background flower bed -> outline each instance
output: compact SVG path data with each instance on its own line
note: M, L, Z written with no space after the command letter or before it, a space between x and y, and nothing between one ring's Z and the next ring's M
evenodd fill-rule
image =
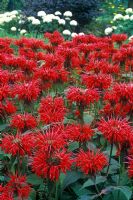
M76 36L70 41L65 40L58 32L45 34L45 40L40 40L32 38L9 39L7 38L0 39L0 109L1 123L0 127L1 133L1 150L0 157L1 161L0 176L1 185L0 190L0 195L1 199L44 199L55 200L59 199L63 200L99 199L108 200L106 199L128 200L132 199L132 191L133 159L132 155L133 131L132 125L133 117L133 100L132 49L133 41L127 42L127 36L123 34L100 38L93 35ZM48 42L44 43L47 37Z

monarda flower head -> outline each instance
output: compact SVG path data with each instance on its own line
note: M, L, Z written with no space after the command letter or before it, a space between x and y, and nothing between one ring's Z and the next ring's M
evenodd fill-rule
M98 130L101 131L105 138L111 143L122 144L126 142L127 142L130 137L131 133L131 126L130 126L128 121L125 119L121 119L111 118L107 120L103 119L102 118L98 124Z
M112 41L119 43L121 43L126 40L128 39L126 38L128 38L126 34L112 34Z
M14 96L18 95L18 99L23 100L26 102L30 102L36 100L38 97L40 93L40 88L38 82L34 81L31 81L26 83L15 85L14 88L14 92L13 90Z
M24 113L26 114L17 114L12 117L11 122L11 126L19 130L26 130L35 128L37 125L36 119L30 114L28 113Z
M4 134L4 135L1 142L1 146L2 150L6 153L8 153L14 156L18 155L18 154L22 156L26 155L26 154L30 155L31 153L31 151L34 146L34 138L32 134L18 134L14 135Z
M38 150L47 151L54 151L62 148L67 144L64 138L64 130L62 126L57 126L57 125L47 130L45 134L43 133L38 133L37 136L36 141L36 145Z
M86 151L81 150L77 155L76 160L76 166L80 168L82 172L86 173L84 174L89 174L94 175L99 172L102 171L103 168L108 165L107 157L104 154L99 151L98 150L95 154L95 152L89 150L85 152Z
M99 100L99 96L98 92L94 89L84 89L76 87L70 87L66 92L67 99L72 103L72 102L81 103L83 105L90 105L91 103L95 103L94 102Z
M112 80L112 79L111 75L99 73L100 74L89 75L85 74L82 76L83 84L85 84L87 88L95 88L101 90L99 91L106 89L107 89L111 86Z
M88 124L83 125L77 124L71 124L66 126L65 134L68 140L78 141L81 142L85 142L90 140L93 135L93 131L94 132Z
M40 117L40 119L43 123L48 124L52 123L61 122L64 120L65 112L66 114L66 109L64 105L64 101L62 97L57 97L53 98L50 96L45 97L47 98L42 98L40 105L39 111Z
M26 181L26 176L18 176L17 174L15 175L10 176L10 179L6 186L7 191L10 193L12 192L14 197L17 197L21 199L22 197L22 199L24 198L28 199L31 189L31 188Z
M71 153L68 153L64 150L60 150L62 151L54 151L52 154L44 151L38 151L33 158L32 166L32 170L39 176L41 176L45 178L49 178L51 180L58 180L59 176L61 172L66 173L67 170L70 170L70 168L72 164Z

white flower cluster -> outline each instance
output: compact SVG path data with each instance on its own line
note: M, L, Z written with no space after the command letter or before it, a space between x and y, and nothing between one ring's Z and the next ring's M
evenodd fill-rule
M125 15L120 14L120 13L115 15L111 23L114 25L111 27L107 27L104 31L105 35L109 35L110 34L117 29L119 30L119 28L121 29L123 28L123 24L128 22L128 23L132 21L133 21L133 9L131 8L127 8L125 11Z
M131 8L127 8L125 11L126 15L118 14L117 14L114 16L113 21L122 20L133 20L133 9Z
M81 32L82 33L77 34L76 32L72 32L72 33L68 30L64 30L63 33L63 35L74 37L78 36L79 34L81 36L85 34Z
M72 14L72 12L68 11L64 12L63 14L59 11L57 11L53 14L47 14L43 11L39 11L37 14L37 16L41 18L40 20L43 20L44 23L50 23L54 21L52 20L56 20L59 25L64 25L66 24L66 20L70 20L70 23L68 23L72 26L77 26L78 24L76 20L71 20ZM29 17L28 16L28 20L32 22L32 24L37 24L37 22L35 18L36 17L31 17L33 16ZM62 15L63 17L64 15L65 19L61 18ZM39 25L39 20L38 23Z
M58 24L55 27L59 28L63 35L67 35L73 37L77 36L78 34L74 32L75 27L78 25L78 22L72 18L73 15L71 11L67 11L63 13L62 13L59 11L57 11L53 14L46 14L46 12L42 10L37 13L37 17L31 16L29 16L27 17L21 14L21 11L17 11L15 10L11 12L5 12L7 13L0 14L0 25L2 28L5 27L12 32L18 32L22 35L26 34L28 30L22 29L21 30L22 24L24 28L25 26L25 24L29 25L30 28L31 26L31 32L33 28L33 30L37 30L39 27L43 28L44 26L44 30L47 30L47 25L48 23L48 27L51 22L51 26L54 27L53 24L56 23ZM13 20L16 20L12 23L10 22ZM82 35L85 33L81 33L78 35ZM64 28L64 32L63 30ZM39 26L40 25L42 26Z
M6 12L2 14L0 14L0 25L3 25L5 23L11 22L12 20L18 17L19 13L18 11L14 10L15 11L7 12Z

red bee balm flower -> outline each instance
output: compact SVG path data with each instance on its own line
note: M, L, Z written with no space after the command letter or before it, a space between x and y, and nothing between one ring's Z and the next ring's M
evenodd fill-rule
M51 96L47 96L47 97L42 99L41 101L39 110L41 121L45 123L46 124L58 122L62 122L64 119L66 109L64 105L64 102L62 97L57 97L53 99Z
M37 124L36 120L31 114L27 113L23 115L22 114L18 114L13 116L11 122L11 126L20 130L25 129L30 129L35 128Z
M39 151L33 158L32 168L38 176L41 176L45 178L50 178L52 180L58 180L61 170L64 173L66 173L66 170L69 170L72 164L72 161L70 157L72 155L64 150L61 151L52 153L48 153L44 151Z
M76 160L76 166L80 168L82 172L83 171L86 174L95 174L101 171L104 167L108 165L108 162L106 156L102 153L99 152L99 151L96 153L92 151L88 150L89 151L85 152L82 150L78 153Z
M26 135L19 134L21 135L17 134L16 136L12 135L6 135L6 133L2 139L1 147L3 151L4 150L7 153L14 155L13 156L18 154L22 156L26 155L24 154L30 154L31 152L32 147L33 149L34 144L34 140L33 135L29 134L24 134Z
M67 92L66 96L67 94L67 99L71 102L82 103L82 105L90 105L91 103L95 103L94 102L99 100L99 96L98 92L94 89L84 89L76 87L71 87L67 89L69 90Z
M31 190L31 187L27 184L26 179L26 177L24 176L13 175L9 178L11 178L9 182L8 182L6 186L8 192L9 191L10 191L14 193L14 196L15 197L16 197L15 195L20 198L25 198L27 199Z
M129 124L126 119L115 119L111 118L113 119L108 119L107 121L104 119L100 119L102 120L98 123L98 127L99 131L101 131L106 139L111 143L125 143L129 138L131 134L131 128Z
M70 124L72 125L68 125L66 128L66 134L68 139L71 140L83 142L90 140L93 135L93 131L90 127L90 126L86 124L86 125L81 126L80 124Z
M56 126L54 127L49 130L44 134L40 133L37 136L36 142L36 146L37 146L39 150L45 151L50 150L56 150L62 148L63 148L66 143L63 137L64 136L62 127Z

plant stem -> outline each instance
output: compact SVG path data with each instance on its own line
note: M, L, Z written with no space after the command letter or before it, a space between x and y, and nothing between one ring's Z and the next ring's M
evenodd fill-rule
M108 163L106 178L108 175L111 162L112 153L113 151L113 143L111 143L110 153L109 160L109 165Z

